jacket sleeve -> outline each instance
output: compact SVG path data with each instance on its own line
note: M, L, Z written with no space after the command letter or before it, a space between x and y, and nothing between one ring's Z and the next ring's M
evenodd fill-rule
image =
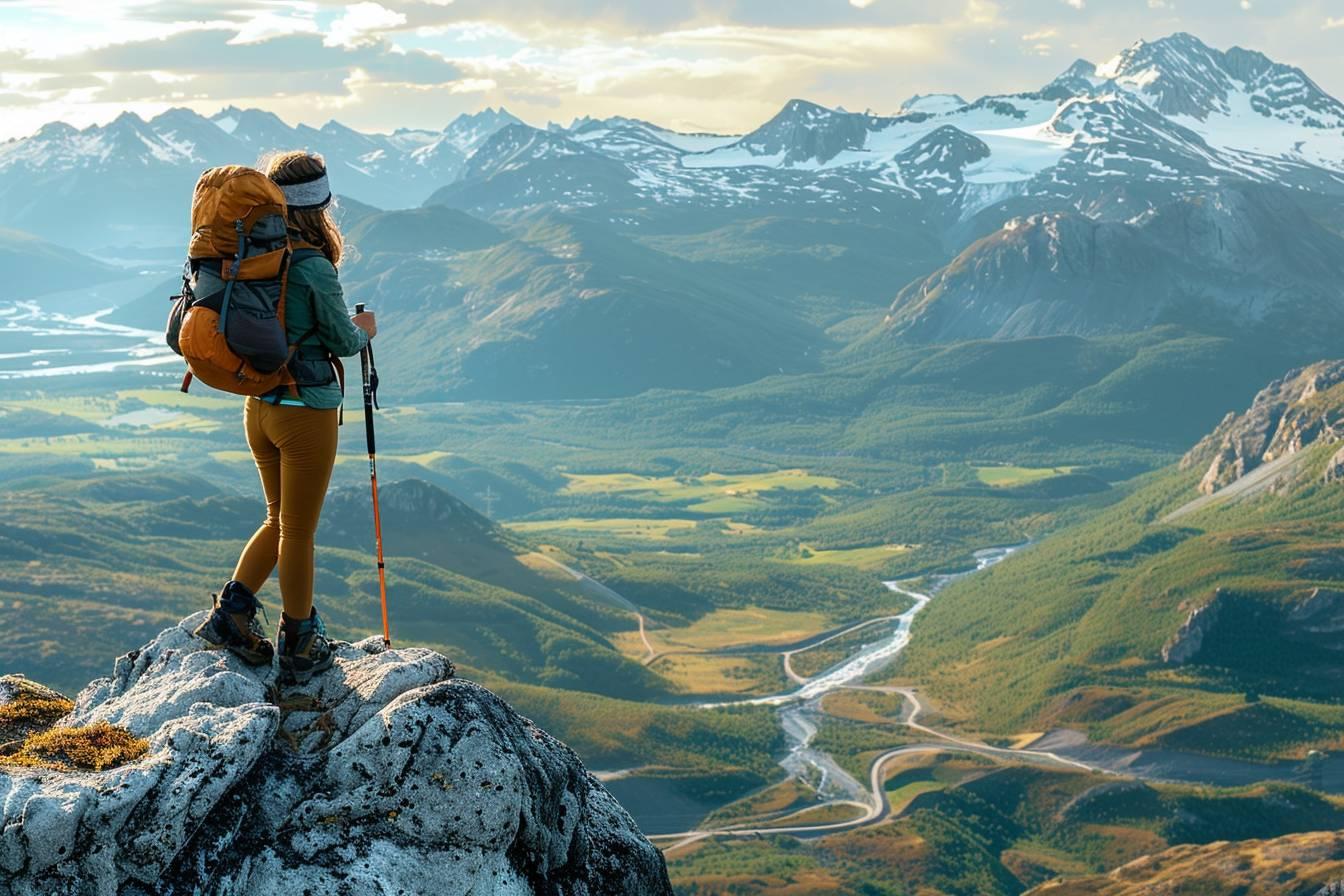
M361 351L368 343L367 333L350 319L336 269L325 259L314 259L303 265L312 291L314 322L318 338L329 351L340 357L352 356Z

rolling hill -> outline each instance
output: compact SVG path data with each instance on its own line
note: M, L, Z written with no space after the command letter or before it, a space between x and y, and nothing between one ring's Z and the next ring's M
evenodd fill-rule
M69 689L102 671L109 643L129 649L148 631L209 603L209 591L218 588L257 521L257 504L189 475L166 472L36 481L8 488L2 500L7 524L1 538L0 595L26 621L5 634L8 668ZM388 559L394 636L449 651L461 665L506 678L622 696L643 696L653 685L652 675L619 654L607 640L608 632L632 625L628 613L597 600L513 533L503 530L440 489L424 482L406 481L383 486L385 542L398 548ZM319 548L316 580L317 600L336 635L371 630L379 613L367 489L333 492L319 533ZM276 608L279 596L269 587L262 600Z
M21 231L0 229L0 281L4 283L0 296L0 302L11 302L30 298L46 293L70 288L75 283L95 284L126 277L127 273L107 264Z
M610 226L544 213L518 222L506 234L463 214L443 209L366 220L366 257L351 273L346 290L383 311L382 340L402 347L384 362L389 382L395 380L407 394L423 397L531 399L585 398L635 394L651 388L702 389L751 381L773 373L814 369L811 355L824 337L792 308L768 296L738 292L716 264L689 263L619 235ZM391 241L372 230L403 218L409 227L420 217L436 222L435 249L425 249L406 239Z

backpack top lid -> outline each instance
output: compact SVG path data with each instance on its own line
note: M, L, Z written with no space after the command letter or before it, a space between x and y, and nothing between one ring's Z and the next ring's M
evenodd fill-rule
M235 165L210 168L203 173L195 186L191 214L192 233L188 249L189 259L232 258L238 253L238 233L234 222L242 220L245 232L250 233L254 224L267 215L278 215L282 224L286 215L286 202L281 188L265 174L253 168Z

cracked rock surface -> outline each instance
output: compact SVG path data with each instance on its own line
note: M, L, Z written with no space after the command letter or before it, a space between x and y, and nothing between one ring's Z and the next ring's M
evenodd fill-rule
M624 810L584 768L576 755L480 685L455 678L448 659L422 647L384 650L378 638L339 646L336 667L304 686L278 689L272 668L253 669L226 652L212 651L190 633L204 614L196 614L116 662L112 676L88 684L61 725L108 721L149 740L149 752L137 762L95 773L21 768L0 768L0 896L226 896L273 893L499 896L672 896L663 860Z

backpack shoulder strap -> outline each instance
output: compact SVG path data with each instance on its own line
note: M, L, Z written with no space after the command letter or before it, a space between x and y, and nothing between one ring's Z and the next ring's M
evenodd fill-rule
M315 257L325 257L325 253L317 246L302 239L297 235L297 231L290 230L291 263Z

